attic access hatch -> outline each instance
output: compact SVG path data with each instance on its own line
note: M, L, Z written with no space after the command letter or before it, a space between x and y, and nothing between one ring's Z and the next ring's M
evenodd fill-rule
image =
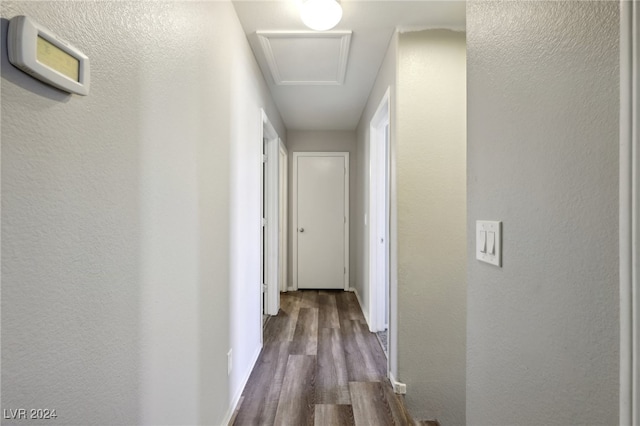
M276 85L344 85L352 31L330 31L326 32L300 31L256 31L257 35L270 71Z

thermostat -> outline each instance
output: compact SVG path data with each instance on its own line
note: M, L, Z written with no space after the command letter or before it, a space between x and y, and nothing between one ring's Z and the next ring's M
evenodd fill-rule
M65 91L82 95L87 95L89 91L89 58L79 50L47 29L35 22L27 16L16 16L10 20L7 37L9 62L32 76L50 85Z

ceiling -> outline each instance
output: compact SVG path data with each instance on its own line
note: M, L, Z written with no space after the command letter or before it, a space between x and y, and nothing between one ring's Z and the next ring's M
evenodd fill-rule
M234 7L287 129L294 130L355 130L394 31L397 27L402 31L408 31L432 28L446 28L461 30L465 29L465 5L464 1L398 0L391 1L369 0L342 0L343 17L340 23L328 33L310 31L301 21L299 15L299 0L233 0ZM345 38L349 38L347 52L344 48ZM341 60L346 58L346 73L341 69L345 67ZM289 34L273 34L285 31Z

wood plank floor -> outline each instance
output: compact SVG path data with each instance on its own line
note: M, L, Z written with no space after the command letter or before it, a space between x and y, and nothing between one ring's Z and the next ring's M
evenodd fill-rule
M268 320L264 332L264 347L244 391L238 408L230 424L238 426L247 425L324 425L328 426L351 425L410 425L426 423L414 423L404 406L402 398L394 393L386 375L386 359L377 337L369 331L355 295L349 292L308 290L281 294L281 309L278 315Z

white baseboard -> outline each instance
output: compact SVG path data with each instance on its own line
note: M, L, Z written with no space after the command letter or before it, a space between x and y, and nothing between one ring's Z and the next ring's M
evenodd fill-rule
M395 393L403 395L407 393L407 388L406 384L400 382L395 379L394 375L390 372L389 373L389 378Z
M351 287L350 286L349 291L354 292L357 300L359 304L360 308L363 313L365 320L370 331L371 331L371 328L369 318L368 311L363 308L363 304L359 294L356 287Z
M257 350L255 354L254 354L250 363L250 367L245 375L242 380L242 384L239 389L239 390L232 400L228 411L223 421L222 425L228 425L238 405L241 396L258 359L262 349L262 345L260 345Z

